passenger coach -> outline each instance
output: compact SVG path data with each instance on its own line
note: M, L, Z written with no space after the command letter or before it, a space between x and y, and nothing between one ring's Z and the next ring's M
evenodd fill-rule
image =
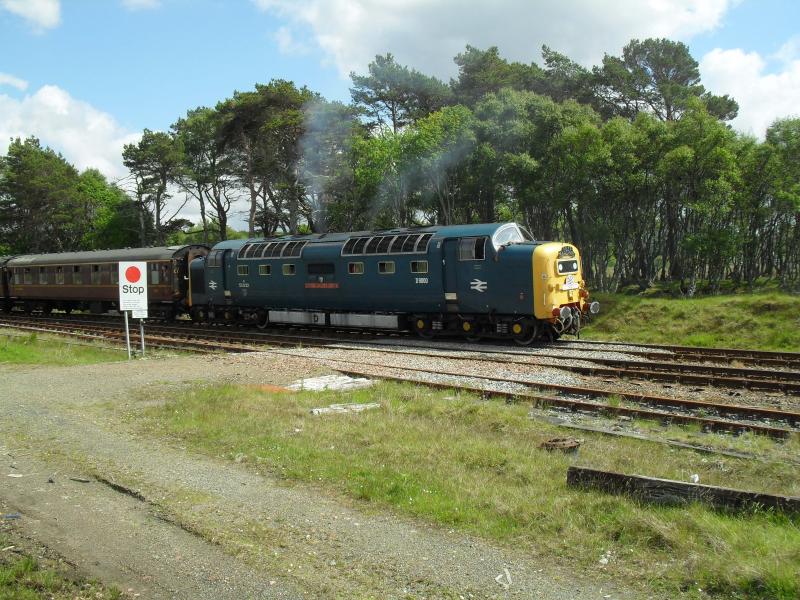
M207 257L196 259L190 264L192 315L195 320L252 323L264 327L276 323L349 328L412 329L425 338L442 333L459 334L471 340L487 337L511 338L524 345L540 337L555 338L565 333L578 333L587 316L600 306L589 302L577 248L565 243L533 241L514 223L396 229L367 232L317 234L264 239L232 240L215 245Z
M0 262L3 273L4 310L9 311L15 306L27 312L49 313L56 308L68 312L74 310L88 310L94 313L101 313L116 309L118 304L118 264L122 261L142 261L147 263L148 298L152 317L170 318L188 311L188 265L194 258L207 254L208 247L200 245L177 246L17 256Z

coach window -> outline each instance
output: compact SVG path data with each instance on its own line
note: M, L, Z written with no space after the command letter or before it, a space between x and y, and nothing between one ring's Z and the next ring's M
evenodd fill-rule
M118 285L119 281L119 271L118 264L112 264L110 267L110 280L112 285Z
M282 271L283 275L292 276L290 275L295 275L295 265L293 264L283 264L282 267Z
M44 285L48 283L47 278L47 272L45 267L39 267L39 274L38 281L40 285Z
M100 285L100 265L91 265L91 285Z
M380 274L395 274L395 265L394 261L382 261L378 263L378 270Z
M410 264L411 273L422 274L428 274L428 261L423 260L421 261L411 261Z
M23 281L25 285L31 285L33 280L32 273L30 268L24 268L24 279Z
M249 274L249 265L238 265L237 268L237 274L240 276L248 276Z
M463 261L476 260L484 260L485 256L485 238L481 237L479 238L461 238L459 245L459 260Z
M150 266L150 285L158 285L160 281L159 276L159 269L157 264L153 263Z
M364 262L349 262L348 265L348 273L352 275L360 275L364 274Z
M267 264L261 264L263 265L259 265L259 275L262 276L267 276L271 275L271 265Z
M64 283L64 274L63 267L59 266L55 268L55 283L58 285L63 285Z
M80 266L73 266L72 275L72 284L83 284L82 278L82 274Z

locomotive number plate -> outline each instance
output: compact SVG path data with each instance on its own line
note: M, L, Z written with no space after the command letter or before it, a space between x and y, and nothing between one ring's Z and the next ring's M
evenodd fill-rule
M575 281L575 277L572 275L567 275L565 282L562 286L562 290L573 290L579 288L579 284Z

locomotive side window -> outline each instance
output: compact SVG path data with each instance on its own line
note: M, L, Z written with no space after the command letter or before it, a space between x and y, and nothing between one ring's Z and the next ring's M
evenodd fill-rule
M296 270L294 264L288 263L290 264L283 264L282 267L282 271L283 275L290 276L295 275Z
M57 268L56 266L55 279L55 283L59 285L63 285L64 283L64 274L63 267L59 266Z
M485 238L480 237L478 238L462 238L459 243L459 261L480 260L485 260Z
M364 274L364 262L349 262L348 265L348 273L352 275L360 275Z
M267 276L271 275L271 265L267 264L261 264L263 265L259 265L259 275L262 276Z
M39 281L38 281L40 285L44 285L48 283L47 279L47 275L46 268L44 267L40 267L39 270Z
M411 261L410 266L411 273L424 274L428 273L428 261Z
M557 264L558 273L561 274L574 273L578 271L578 261L574 259L569 260L559 260Z
M334 274L335 270L335 265L332 263L312 263L307 265L307 275L327 275Z
M245 277L250 274L250 265L238 265L236 268L236 274Z
M382 261L378 263L378 270L380 274L395 274L395 265L394 261Z

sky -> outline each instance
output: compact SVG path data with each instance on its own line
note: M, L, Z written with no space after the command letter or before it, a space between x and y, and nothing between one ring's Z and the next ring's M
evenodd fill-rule
M497 45L504 57L525 62L541 62L539 51L543 43L587 66L600 63L604 54L619 55L630 38L665 37L685 42L699 63L703 84L715 94L731 94L741 106L734 128L760 138L776 118L800 115L800 3L795 0L479 0L0 0L0 152L5 152L10 137L35 135L81 169L96 167L113 180L126 175L121 162L122 145L136 141L144 128L163 131L191 108L210 105L276 77L292 80L335 100L349 101L349 72L363 73L376 54L392 52L400 63L447 80L457 74L452 58L468 44L482 48Z

